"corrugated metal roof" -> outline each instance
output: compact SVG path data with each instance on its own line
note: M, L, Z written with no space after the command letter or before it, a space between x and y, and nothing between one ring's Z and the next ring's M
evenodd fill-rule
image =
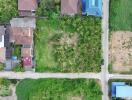
M35 28L36 26L36 22L35 18L12 18L14 19L10 20L11 27L28 27Z
M112 82L112 97L115 97L116 95L116 86L124 86L125 84L125 82Z
M90 15L97 16L101 17L102 15L102 0L82 0L83 11L83 15L84 14Z
M127 86L116 86L116 97L127 98L132 98L132 86L125 85Z

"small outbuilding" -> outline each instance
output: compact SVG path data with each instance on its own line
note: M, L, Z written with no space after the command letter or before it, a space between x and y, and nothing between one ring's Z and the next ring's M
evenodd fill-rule
M132 99L132 86L129 85L124 82L112 82L112 92L111 90L112 97L121 98L122 99L126 99L127 98Z
M85 15L91 15L95 16L102 17L102 0L82 0L82 14Z
M35 12L38 6L38 4L37 0L18 0L18 5L19 15L22 16L34 16L35 14Z
M79 13L80 9L80 0L61 0L61 14L64 15L73 15Z
M35 29L36 27L36 19L34 18L30 18L26 17L24 18L12 18L12 20L10 20L11 27L24 27L28 28L29 27Z

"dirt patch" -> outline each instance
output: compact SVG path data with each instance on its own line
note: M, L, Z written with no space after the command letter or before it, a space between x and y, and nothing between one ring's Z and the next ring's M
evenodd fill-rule
M66 44L71 45L75 45L76 47L78 40L78 36L76 32L73 36L69 37L68 34L64 34L64 35L60 40L60 44L62 45Z
M113 68L112 66L113 71L118 72L128 72L132 70L132 32L125 32L119 31L117 32L113 32L111 37L110 44L110 53L109 51L110 62L112 62L112 64Z
M81 96L76 96L68 95L67 100L83 100L83 97Z

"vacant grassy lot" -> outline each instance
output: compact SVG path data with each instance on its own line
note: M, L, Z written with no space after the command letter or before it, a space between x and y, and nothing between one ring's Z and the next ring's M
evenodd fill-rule
M76 79L71 80L69 79L40 79L36 80L28 79L24 79L26 80L22 80L18 85L16 89L16 93L18 98L18 100L101 100L101 96L102 94L101 89L98 83L94 80Z
M37 22L37 26L35 40L35 41L36 63L37 61L36 71L43 72L43 71L62 72L99 72L100 70L102 54L101 43L101 20L100 18L90 17L78 16L70 17L66 16L61 18L59 17L50 18L46 19L38 19Z
M122 30L127 31L125 30L129 31L132 31L132 8L131 10L132 4L132 0L110 0L110 29L111 31L115 31L119 30L118 31Z

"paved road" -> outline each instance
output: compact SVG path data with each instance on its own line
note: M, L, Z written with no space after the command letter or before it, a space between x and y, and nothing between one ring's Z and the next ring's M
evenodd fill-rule
M108 24L109 18L109 0L103 0L103 9L102 7L103 11L102 28L103 32L102 37L102 43L103 53L104 65L102 67L101 74L102 72L101 81L102 85L102 89L103 93L102 100L108 100L108 77L109 79L108 74L109 74L108 71L108 47L109 49L108 43L109 29L108 27L109 23Z
M70 79L75 78L81 78L96 79L101 79L100 75L101 77L100 73L41 73L27 72L20 73L19 71L19 73L11 72L0 72L0 77L2 78L17 79L21 79L30 78L34 79L43 78L72 78Z
M122 74L109 74L109 79L127 79L132 80L132 75L128 75L124 74L126 75Z

